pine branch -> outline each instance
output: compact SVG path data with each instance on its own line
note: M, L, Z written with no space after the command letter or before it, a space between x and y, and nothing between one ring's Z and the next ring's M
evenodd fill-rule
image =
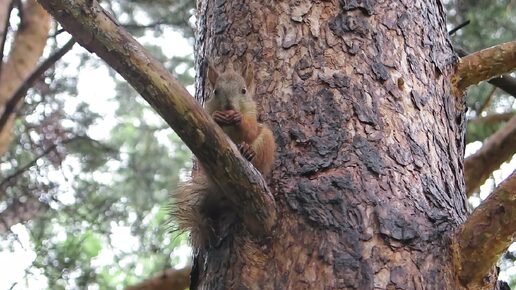
M498 76L488 80L488 84L489 83L499 88L507 93L512 96L516 97L516 78L512 77L509 75L505 74L505 75ZM459 48L455 49L459 56L462 58L468 55L469 53L464 50L465 49Z
M247 229L253 234L262 235L270 231L276 219L276 209L274 200L263 178L255 168L241 156L236 147L227 137L222 130L191 96L186 90L160 63L147 53L144 49L127 31L122 28L110 14L101 7L97 1L85 0L66 1L62 0L38 0L84 48L98 55L126 79L174 130L198 158L206 172L221 190L225 197L233 203L238 214L242 217Z
M508 73L516 69L516 41L513 41L488 48L468 55L462 58L458 64L455 74L452 80L458 94L466 89L467 87L503 74Z
M480 284L484 276L488 273L499 258L508 248L513 241L516 233L516 170L493 191L487 199L475 209L471 215L462 226L458 234L458 240L459 275L461 282L465 285L476 284Z
M9 99L2 114L0 118L0 132L4 129L5 125L11 116L13 116L17 107L22 99L26 94L29 88L33 86L36 81L51 67L60 59L72 48L75 43L74 39L70 39L64 46L52 55L37 67L35 71L23 82Z
M492 172L500 167L502 163L510 159L516 152L516 115L510 119L508 123L487 139L481 149L472 155L465 159L465 171L466 195L469 196L481 185L482 185Z
M37 161L46 156L55 150L59 146L66 145L78 141L83 140L87 140L94 143L105 150L109 150L113 151L113 149L106 146L102 144L98 141L90 138L90 137L82 135L78 135L64 140L59 143L55 143L48 147L39 154L33 159L29 162L23 166L19 168L13 173L8 176L0 182L0 190L5 190L5 188L13 182L16 178L24 173L32 167L37 164Z
M470 24L471 21L469 20L467 20L465 21L449 31L448 33L450 36L456 33L457 31Z

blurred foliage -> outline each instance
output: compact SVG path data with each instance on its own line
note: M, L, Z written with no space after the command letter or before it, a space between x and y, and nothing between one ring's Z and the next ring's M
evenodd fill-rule
M108 103L113 108L111 117L94 112L93 103L75 98L81 72L103 67L104 63L83 50L75 59L60 62L31 89L16 125L13 145L10 151L0 159L0 191L4 193L0 202L0 213L14 204L35 201L42 204L42 210L35 211L24 226L30 237L30 245L24 244L26 250L35 252L35 258L26 271L27 280L35 279L44 284L37 286L44 289L119 289L179 263L173 249L185 243L185 236L174 237L166 226L168 193L188 172L191 156L187 148L153 110L139 97L135 91L114 72L110 70L110 75L116 84L115 93ZM164 39L172 31L178 32L193 45L195 2L186 0L148 0L144 1L106 0L101 4L186 86L193 84L193 53L178 55L175 49L176 39ZM468 19L472 22L452 36L453 43L470 52L516 38L515 1L475 1L457 0L446 2L450 29ZM514 96L509 96L487 84L482 84L469 90L467 98L468 118L513 111ZM467 134L467 142L483 140L498 129L502 122L485 124L469 122ZM13 231L3 235L0 249L13 250L15 245L21 242ZM52 49L58 48L59 26L47 45ZM91 138L92 133L105 132L107 137ZM17 284L11 289L25 289L24 285Z
M482 123L468 122L467 127L466 143L469 143L477 141L483 141L501 128L502 128L505 122L501 122L491 123Z
M82 51L73 59L65 57L31 89L16 125L13 145L9 153L1 157L0 172L0 190L5 193L0 202L0 213L11 206L35 200L45 206L31 217L24 227L30 238L29 244L24 244L25 250L35 251L36 257L26 271L27 280L45 281L31 286L43 289L120 289L137 282L180 262L172 250L185 243L185 236L177 236L169 232L167 212L169 190L177 186L181 174L186 175L192 155L176 135L146 103L113 70L109 73L116 85L114 94L105 104L113 108L111 118L93 111L94 103L76 97L81 70L94 70L105 65L98 59L80 48L73 51ZM142 1L111 0L101 2L128 30L186 86L193 84L193 53L165 56L176 53L173 46L165 45L175 40L164 39L165 35L181 35L192 45L195 1L152 0ZM4 234L0 249L14 249L14 245L21 242L14 232ZM49 50L58 49L61 37L68 38L55 27L55 37L49 38ZM18 283L11 289L26 289L25 285ZM95 139L90 134L108 136Z

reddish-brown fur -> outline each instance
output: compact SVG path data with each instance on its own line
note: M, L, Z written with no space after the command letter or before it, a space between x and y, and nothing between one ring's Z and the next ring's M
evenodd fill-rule
M207 110L235 144L247 144L252 151L251 163L264 175L268 175L272 169L276 147L273 135L270 129L265 125L257 122L256 111L256 105L252 97L252 91L254 87L252 70L247 66L241 74L236 73L232 68L221 74L210 66L208 73L208 78L214 90L213 96L206 104ZM175 201L172 208L172 215L178 225L179 230L190 230L192 246L195 248L208 246L217 240L217 231L223 228L228 219L236 218L229 203L205 174L201 170L199 174L176 190L172 195Z

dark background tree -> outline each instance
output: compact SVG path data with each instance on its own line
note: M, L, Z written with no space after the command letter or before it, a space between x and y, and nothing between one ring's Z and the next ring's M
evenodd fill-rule
M67 64L66 58L45 74L27 94L24 107L17 111L18 119L10 152L4 156L2 190L6 195L2 203L5 208L0 216L16 216L5 228L6 245L16 245L16 235L8 230L14 224L30 220L25 226L29 230L37 257L27 273L28 277L42 270L52 288L94 285L111 289L116 285L133 283L153 273L157 273L175 263L168 255L181 239L172 239L162 226L165 218L163 209L167 201L167 189L175 187L180 172L187 173L183 165L189 161L189 155L167 126L152 115L152 110L138 99L134 99L135 92L122 82L117 87L117 122L105 140L97 140L88 136L90 126L103 122L86 104L80 104L70 111L64 104L75 94L76 80L63 72ZM467 5L451 1L447 7L450 15L449 30L468 18L473 22L455 34L452 40L470 52L514 38L514 15L509 13L512 3L505 1ZM191 0L180 4L164 1L147 1L140 3L133 1L106 1L106 7L121 24L137 36L153 35L160 40L169 27L184 28L183 36L192 38L191 17L194 4ZM471 141L482 140L504 125L498 121L489 129L473 127L474 123L482 124L480 118L500 113L512 113L512 98L498 89L488 98L488 92L475 93L475 87L468 94L467 103L470 108L466 116L472 120L466 139ZM116 226L130 227L131 233L141 242L129 251L114 251L113 263L108 266L96 266L95 261L101 251L109 251ZM192 82L191 56L168 59L159 51L164 48L170 50L175 40L166 40L148 48L173 71L180 72L185 85ZM50 34L48 46L56 50L66 37L57 26ZM295 49L304 45L297 34L289 34L287 29L283 38L285 47ZM96 59L91 59L84 50L80 50L83 54L80 68L96 67L100 65ZM306 142L300 141L296 148L314 146L314 141L307 137ZM498 26L478 24L482 19L496 19ZM156 142L155 136L168 136L171 142ZM68 176L59 180L48 178L57 172ZM295 73L306 71L309 79L310 68L300 65ZM320 165L308 163L298 165L308 170ZM81 163L72 174L66 169L73 166L69 164ZM122 265L119 269L111 270L113 264ZM102 181L101 176L108 176L109 182ZM267 102L260 106L268 110ZM67 232L64 240L59 235ZM341 140L354 140L343 136ZM284 134L276 129L277 136ZM355 112L354 107L345 112ZM477 132L474 138L469 132ZM12 20L12 27L18 23Z

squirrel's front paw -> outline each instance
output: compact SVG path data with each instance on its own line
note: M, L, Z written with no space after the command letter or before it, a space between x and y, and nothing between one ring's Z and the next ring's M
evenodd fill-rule
M256 154L255 152L248 143L244 142L242 142L237 146L240 152L245 159L251 162L254 158Z
M230 125L239 125L241 121L242 118L240 113L238 111L232 110L228 110L224 112L227 120L228 121Z
M217 124L222 125L239 125L241 121L241 115L239 112L232 110L227 110L225 111L215 111L212 116L212 117Z
M227 116L226 111L215 111L212 115L212 117L217 124L222 125L229 125L230 123L230 121Z

